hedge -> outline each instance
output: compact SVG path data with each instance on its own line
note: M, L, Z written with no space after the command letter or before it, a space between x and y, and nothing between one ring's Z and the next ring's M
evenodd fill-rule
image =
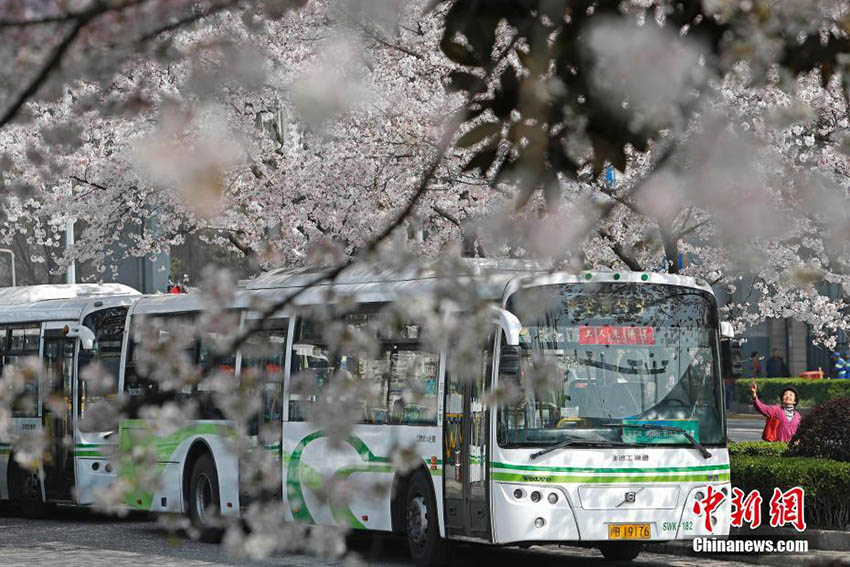
M785 457L739 454L733 454L731 461L731 484L747 493L755 489L759 490L763 500L762 521L767 524L769 517L769 503L775 487L785 490L799 485L805 489L805 515L808 528L850 530L850 464L831 460L800 457ZM755 443L735 450L757 450Z
M787 449L788 444L784 442L746 441L748 442L729 442L728 447L730 457L743 456L762 456L781 457Z
M764 402L770 404L777 404L782 390L790 386L795 388L800 395L799 407L811 407L819 403L839 397L850 396L850 379L814 379L792 378L758 378L754 380L758 386L758 396ZM751 378L739 378L735 386L735 401L742 403L751 403L750 390Z

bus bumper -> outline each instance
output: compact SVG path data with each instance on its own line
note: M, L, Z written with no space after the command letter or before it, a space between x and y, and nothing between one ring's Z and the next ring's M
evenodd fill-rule
M731 487L729 483L711 483L713 491L720 491L724 498L710 513L709 526L699 505L700 514L695 512L695 504L706 495L708 485L658 485L644 487L632 485L603 485L583 486L575 485L494 483L492 492L494 520L493 540L498 544L537 542L551 542L608 541L626 537L631 541L662 541L692 539L698 537L728 535L730 526L730 507ZM640 527L639 529L620 530L609 528L613 525ZM639 494L632 503L626 495L630 492Z

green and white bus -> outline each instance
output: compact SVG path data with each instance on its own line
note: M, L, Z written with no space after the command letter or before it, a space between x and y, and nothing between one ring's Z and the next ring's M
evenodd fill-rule
M288 333L283 385L282 446L283 499L288 520L406 533L414 560L421 565L437 561L448 540L465 540L502 545L569 542L598 546L608 559L633 559L644 543L728 534L730 479L720 367L720 327L716 302L709 285L684 276L623 272L545 273L480 261L481 275L454 280L430 274L407 275L368 269L348 272L331 285L318 286L297 298L303 308L332 300L350 305L351 322L361 321L387 304L414 301L445 286L474 286L476 296L492 301L489 339L480 366L450 368L452 344L437 352L419 340L415 321L409 334L380 337L377 352L334 349L311 321L294 316L279 323ZM362 417L340 448L329 441L328 433L307 419L339 376L371 384L381 396L349 401ZM299 289L315 275L274 271L247 284L250 292L278 298ZM350 500L337 503L321 496L321 479L348 479ZM394 447L414 447L418 465L400 472L389 461ZM710 513L710 526L692 511L712 490L725 496ZM407 392L418 392L413 405L403 405ZM488 396L488 392L515 392L514 397ZM454 315L462 325L465 316L462 306ZM311 387L305 396L305 375Z
M428 564L438 559L449 539L512 545L545 542L595 545L610 559L636 557L643 543L729 533L729 498L710 512L711 528L692 511L713 490L727 497L730 490L719 361L720 331L716 302L708 285L683 276L589 271L578 275L499 269L458 281L433 274L402 274L370 268L350 269L332 284L315 286L298 296L295 307L266 322L275 350L258 362L238 354L233 362L235 375L253 363L276 368L280 378L265 385L264 422L281 424L281 494L287 519L299 522L406 533L416 563ZM416 301L447 286L472 286L477 296L491 301L488 337L478 366L451 368L452 344L439 349L421 339L424 332L414 320L375 338L377 348L335 346L328 338L327 324L360 329L389 306ZM208 420L164 445L175 449L160 462L165 478L162 491L136 501L154 510L187 511L198 523L209 506L234 515L239 511L239 466L220 436L227 423ZM302 289L317 274L300 271L276 271L246 283L246 296L276 300ZM335 379L363 386L360 397L348 396L337 410L357 422L340 445L320 422L334 409ZM187 313L191 299L153 298L136 302L134 313ZM391 462L397 447L413 448L416 467L400 469ZM327 308L329 302L344 306L333 323L310 315L310 310ZM349 482L346 500L327 498L327 482ZM514 391L514 397L487 396L494 391ZM466 315L460 307L451 316L462 324ZM243 324L256 314L243 310Z
M247 434L272 430L280 433L256 442L279 459L282 482L276 491L288 521L405 533L417 565L438 562L451 539L506 545L561 543L596 546L610 559L633 559L644 543L728 534L730 489L720 368L720 326L716 302L709 285L684 276L627 272L552 273L506 262L469 262L470 273L458 279L424 269L411 273L353 265L332 282L311 286L317 272L278 270L245 283L231 309L244 327L260 316L251 309L258 299L276 301L301 291L291 306L267 319L240 353L213 361L220 372L238 379L259 368L266 381L257 389L260 409ZM91 461L77 467L77 484L98 464L107 483L110 461L97 459L97 446L110 442L132 451L142 442L153 455L157 489L129 493L127 502L137 509L188 514L204 534L214 534L214 514L237 517L245 503L240 487L240 464L231 442L237 428L212 407L201 407L200 418L166 433L138 418L123 419L118 432L74 433L81 457L91 450ZM204 308L198 296L181 295L109 300L126 310L118 390L132 399L158 387L140 368L133 330L138 319L195 322ZM447 289L468 296L440 315L456 333L442 341L427 340L428 322L412 317L389 328L373 324L390 312L445 293ZM189 362L208 365L215 336L198 327L192 340L181 342ZM481 337L472 363L456 362L466 335ZM348 330L368 333L377 328L368 344L337 340ZM704 518L694 513L714 492L725 496ZM74 317L54 317L64 325L85 321L87 306ZM82 411L78 385L71 388L73 416ZM47 318L36 318L40 350ZM327 490L329 483L347 483L344 491ZM339 426L356 422L341 438Z
M23 508L27 515L42 515L48 503L88 505L93 503L97 491L111 485L116 475L110 460L110 447L117 445L117 428L107 429L90 419L95 407L106 398L116 395L124 327L129 305L141 296L136 290L120 284L78 284L26 286L0 289L0 363L4 372L25 369L21 374L23 381L11 404L11 436L0 439L0 499L10 500ZM81 369L93 361L99 362L114 380L112 385L100 383L96 389L81 378ZM28 453L24 460L31 466L20 466L15 453L20 451ZM44 434L44 449L33 437Z

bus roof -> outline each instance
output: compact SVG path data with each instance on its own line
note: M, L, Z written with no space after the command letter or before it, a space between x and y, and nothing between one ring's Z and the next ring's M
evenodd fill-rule
M563 283L599 283L608 282L673 285L700 289L712 293L710 286L706 282L687 276L663 273L604 270L573 273L554 271L544 264L526 260L462 259L454 265L446 267L438 263L398 268L375 264L353 264L332 281L321 281L298 298L294 303L301 304L321 303L329 288L344 296L354 297L360 302L379 301L390 301L400 296L435 291L446 285L469 283L475 285L480 296L494 300L506 300L508 295L523 287ZM294 292L316 281L329 270L300 268L287 270L282 269L263 274L252 280L241 282L245 289L259 292L261 296L278 298L281 294L273 290L288 289Z
M138 291L131 287L116 283L105 283L101 284L48 284L0 288L0 306L30 304L42 301L64 299L87 298L99 296L132 295L141 295Z
M275 270L241 282L230 308L252 308L253 300L260 299L273 303L312 285L294 300L294 305L311 305L334 302L344 297L363 303L395 301L400 298L454 289L459 285L471 284L480 298L504 303L509 295L524 287L565 283L599 283L608 282L673 285L701 289L711 293L710 287L705 283L686 276L646 272L585 271L577 274L553 271L537 263L521 260L463 259L453 267L435 263L400 268L376 264L351 264L335 280L316 283L329 270L304 268ZM202 297L195 294L166 294L144 297L136 302L132 312L136 314L176 313L204 310Z
M46 299L28 303L0 303L0 324L29 323L35 323L45 321L79 321L86 311L92 308L109 307L121 305L128 305L142 296L137 292L133 294L83 296L60 299Z

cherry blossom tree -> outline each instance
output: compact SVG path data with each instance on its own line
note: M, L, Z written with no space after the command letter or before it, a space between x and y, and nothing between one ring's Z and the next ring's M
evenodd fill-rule
M847 285L847 58L849 3L701 0L549 0L517 2L218 1L95 1L70 3L65 13L39 2L9 2L0 13L8 66L0 70L0 148L5 219L0 235L7 240L24 233L63 264L73 258L107 265L109 256L154 254L192 234L241 251L260 267L316 263L335 266L316 275L316 282L336 278L355 258L402 262L413 257L466 255L533 257L568 271L592 267L685 273L731 289L742 274L754 274L760 300L729 307L740 327L775 315L807 321L826 343L844 324L846 301L820 294L821 283ZM189 369L176 344L149 344L150 360L172 365L151 407L113 407L170 424L192 416L191 408L175 407L176 391L205 377L222 384L213 369ZM217 272L204 279L209 305L202 328L217 328L229 339L220 348L232 352L246 343L252 328L237 330L223 316L234 282ZM258 540L234 527L227 537L234 548L262 553L274 550L274 509L258 506L247 513ZM219 401L234 421L245 418L238 391L222 389ZM61 252L59 236L70 218L80 223L77 248ZM256 308L269 316L294 300L289 296ZM325 412L335 431L344 431L350 416ZM318 538L314 546L337 552L339 540ZM479 305L458 285L456 302ZM614 187L605 179L611 167L619 172ZM680 252L695 260L680 269ZM436 305L410 306L429 314Z

